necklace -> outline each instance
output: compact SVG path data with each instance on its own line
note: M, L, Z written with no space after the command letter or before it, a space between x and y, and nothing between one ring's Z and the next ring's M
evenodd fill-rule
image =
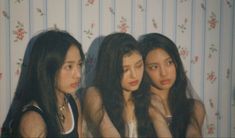
M65 122L65 115L63 113L65 110L65 108L68 102L66 97L64 97L64 102L61 106L60 104L58 108L59 108L59 113L58 113L60 121L63 123Z

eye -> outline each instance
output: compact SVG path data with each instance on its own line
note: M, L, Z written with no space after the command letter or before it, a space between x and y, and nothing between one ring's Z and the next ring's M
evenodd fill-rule
M140 64L139 62L136 66L136 68L141 68L143 65L142 61Z
M123 68L123 71L124 73L128 71L128 68Z
M78 66L81 68L83 64L83 62L79 62L81 63L78 63Z
M64 69L65 68L66 70L70 70L74 67L73 66L69 64L70 65L65 65Z
M174 64L173 60L171 59L167 61L167 65L169 65L169 66Z
M154 64L152 64L148 66L149 69L154 70L158 68L158 65Z

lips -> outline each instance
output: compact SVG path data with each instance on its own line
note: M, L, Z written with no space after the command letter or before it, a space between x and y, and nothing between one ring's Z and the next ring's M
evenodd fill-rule
M160 81L161 84L164 85L170 84L170 79L168 79Z
M139 81L138 80L134 80L136 81L132 81L128 83L132 86L136 86L137 85Z
M78 82L74 83L73 82L70 86L74 88L77 88L78 87L80 83Z

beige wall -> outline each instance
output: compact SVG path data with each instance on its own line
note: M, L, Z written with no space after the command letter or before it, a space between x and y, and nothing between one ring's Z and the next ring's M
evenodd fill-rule
M204 136L217 137L226 137L235 136L235 125L234 121L235 111L235 33L235 7L235 0L0 0L0 99L0 126L4 119L14 93L18 79L23 56L28 40L36 33L44 29L55 27L66 30L73 34L83 45L84 51L88 51L90 45L94 39L102 35L108 34L114 31L122 31L130 33L137 38L139 35L150 32L159 32L165 34L175 41L178 47L189 78L191 79L192 83L198 94L205 104L207 112L207 118L204 132ZM93 58L95 54L91 52L88 57Z

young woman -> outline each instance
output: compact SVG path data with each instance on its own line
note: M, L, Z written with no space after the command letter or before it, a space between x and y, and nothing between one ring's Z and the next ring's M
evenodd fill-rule
M150 90L151 96L150 116L154 123L154 125L158 137L201 137L202 135L201 130L204 119L205 113L204 106L202 102L193 96L194 93L186 90L190 84L188 84L187 78L185 72L178 50L176 46L170 39L163 35L156 33L151 33L142 36L139 41L140 43L141 49L145 64L146 71L148 75L152 82Z
M155 135L151 131L153 127L149 120L148 109L150 102L148 91L149 87L148 83L144 74L144 65L142 57L139 51L137 41L130 35L126 33L114 33L105 37L100 46L96 67L96 71L94 79L94 85L88 88L84 97L84 112L88 128L93 136L102 137L149 137Z
M2 128L2 137L74 137L78 137L81 132L81 114L79 101L73 98L73 94L77 89L79 85L81 76L81 67L83 62L84 56L81 45L78 41L67 32L55 30L50 30L48 31L42 32L30 40L24 58L22 69L15 94L14 98L5 121Z

